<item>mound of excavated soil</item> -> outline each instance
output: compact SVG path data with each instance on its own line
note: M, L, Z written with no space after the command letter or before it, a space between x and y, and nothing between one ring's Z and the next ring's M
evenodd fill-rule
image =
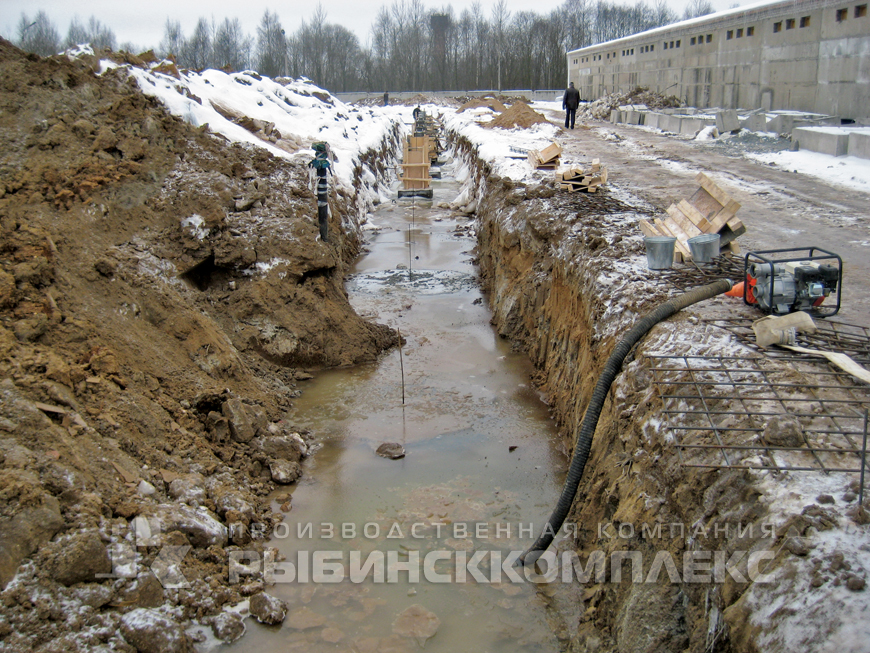
M669 108L682 106L681 100L675 96L668 96L651 91L645 87L638 87L628 93L612 93L587 104L579 106L578 114L582 117L590 117L598 119L609 119L611 111L621 106L634 104L638 105L642 104L651 109Z
M516 127L524 128L528 128L535 124L542 123L548 123L548 121L542 114L538 113L532 109L524 102L518 101L499 115L486 125L489 127L498 127L508 129Z
M305 165L278 159L258 148L231 144L168 114L156 101L141 94L122 68L95 75L96 61L30 57L0 38L0 379L0 640L5 651L127 649L116 633L122 612L169 603L181 619L206 618L243 598L240 584L228 585L226 545L255 546L245 528L255 522L269 527L284 516L272 513L270 496L278 483L292 482L308 446L285 420L302 367L368 361L397 340L391 329L361 320L350 308L342 284L343 270L360 243L338 233L347 208L341 195L331 197L333 246L317 241L316 208ZM164 532L160 543L193 547L177 566L191 587L167 593L149 568L160 547L139 547L140 562L126 565L124 574L105 580L96 575L112 572L109 543L135 545L130 522L137 514L158 520Z
M481 98L468 101L461 105L457 112L457 113L461 113L466 110L483 107L488 108L497 113L501 113L506 110L506 106L498 100L494 98Z

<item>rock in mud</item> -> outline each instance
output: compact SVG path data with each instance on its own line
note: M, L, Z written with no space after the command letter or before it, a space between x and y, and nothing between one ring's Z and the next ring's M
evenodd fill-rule
M128 643L135 647L141 653L188 653L193 650L189 641L180 625L155 610L144 608L137 608L122 617L120 627L121 634Z
M231 398L224 403L222 410L229 423L230 430L233 440L243 443L249 442L255 437L255 432L252 421L241 401L236 398Z
M377 448L376 452L379 456L390 459L400 459L404 457L405 453L404 447L398 443L383 443Z
M62 584L68 586L82 582L93 582L98 579L98 574L107 574L111 572L112 565L107 548L96 531L86 531L72 534L56 543L55 551L48 558L46 562L47 571L52 578Z
M282 484L292 484L302 476L302 468L298 463L284 460L277 460L269 463L270 471L272 479L275 483Z
M414 604L400 613L394 622L392 630L396 634L401 636L416 639L421 644L436 634L441 622L435 614L419 604Z
M84 604L93 608L96 610L111 602L114 596L114 592L112 586L108 584L100 584L94 583L81 586L75 590L75 597Z
M21 511L10 520L0 522L0 590L15 576L21 560L27 557L57 533L63 525L59 502L53 497L47 495L43 497L42 505Z
M254 498L239 488L230 475L223 473L222 474L210 477L205 483L209 498L214 502L218 515L225 516L229 510L244 515L247 520L253 519L255 512L253 505Z
M272 458L285 460L298 463L308 452L307 446L301 437L298 433L288 433L290 434L274 435L258 438L254 443L255 448L268 457Z
M164 601L164 592L162 584L157 578L152 571L148 570L140 575L135 581L121 592L119 598L119 602L126 605L131 605L142 608L156 608L161 606Z
M182 478L173 479L169 485L169 494L172 498L195 507L201 504L206 498L206 493L204 488L205 480L203 476L199 474L190 474Z
M799 422L793 417L786 415L777 415L770 419L767 424L762 435L762 440L768 444L775 446L786 447L802 447L804 444L803 430Z
M287 611L287 606L285 602L265 592L262 592L251 597L250 602L250 613L256 618L258 622L269 625L273 625L280 624L285 619Z
M161 531L166 532L176 530L186 535L190 543L196 548L206 548L213 545L226 546L228 535L226 527L204 509L196 510L184 504L160 504L154 508L154 516L159 520Z
M848 579L846 584L848 589L852 591L863 591L865 587L865 579L853 576Z
M21 342L31 342L37 340L47 331L48 325L48 319L46 315L42 314L37 315L19 320L13 323L13 331L17 339Z
M212 631L216 637L225 643L231 643L241 638L245 633L246 629L243 618L238 614L234 612L223 612L214 617L211 624Z

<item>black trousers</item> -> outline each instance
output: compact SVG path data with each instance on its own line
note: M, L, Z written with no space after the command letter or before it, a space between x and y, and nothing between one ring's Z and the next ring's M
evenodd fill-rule
M566 108L565 128L568 129L568 128L573 129L575 124L576 108L572 109L573 108Z

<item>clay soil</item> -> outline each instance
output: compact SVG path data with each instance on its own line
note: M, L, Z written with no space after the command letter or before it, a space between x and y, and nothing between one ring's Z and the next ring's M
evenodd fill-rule
M277 159L257 148L234 145L169 115L119 70L95 75L96 61L30 57L0 39L0 412L0 647L10 651L130 649L117 634L119 615L131 609L173 603L181 620L206 617L262 587L227 586L225 545L251 544L245 527L256 521L269 527L283 515L267 496L294 478L308 445L283 418L309 369L369 361L397 341L391 329L362 320L350 309L342 283L343 270L360 248L359 234L338 232L352 198L333 194L330 244L317 241L316 210L305 164ZM109 553L120 540L131 541L130 519L160 513L172 527L160 544L193 545L179 567L191 586L166 592L147 569L159 548L140 548L139 574L94 583L96 573L112 572ZM164 507L185 504L209 519L205 528Z

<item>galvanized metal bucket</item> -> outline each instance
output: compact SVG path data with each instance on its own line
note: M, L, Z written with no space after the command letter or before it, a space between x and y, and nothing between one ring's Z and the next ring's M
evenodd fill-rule
M687 239L693 259L697 263L703 263L710 262L720 254L720 234L703 234Z
M646 236L645 241L646 251L649 269L656 270L667 269L671 268L673 260L676 238L664 236Z

